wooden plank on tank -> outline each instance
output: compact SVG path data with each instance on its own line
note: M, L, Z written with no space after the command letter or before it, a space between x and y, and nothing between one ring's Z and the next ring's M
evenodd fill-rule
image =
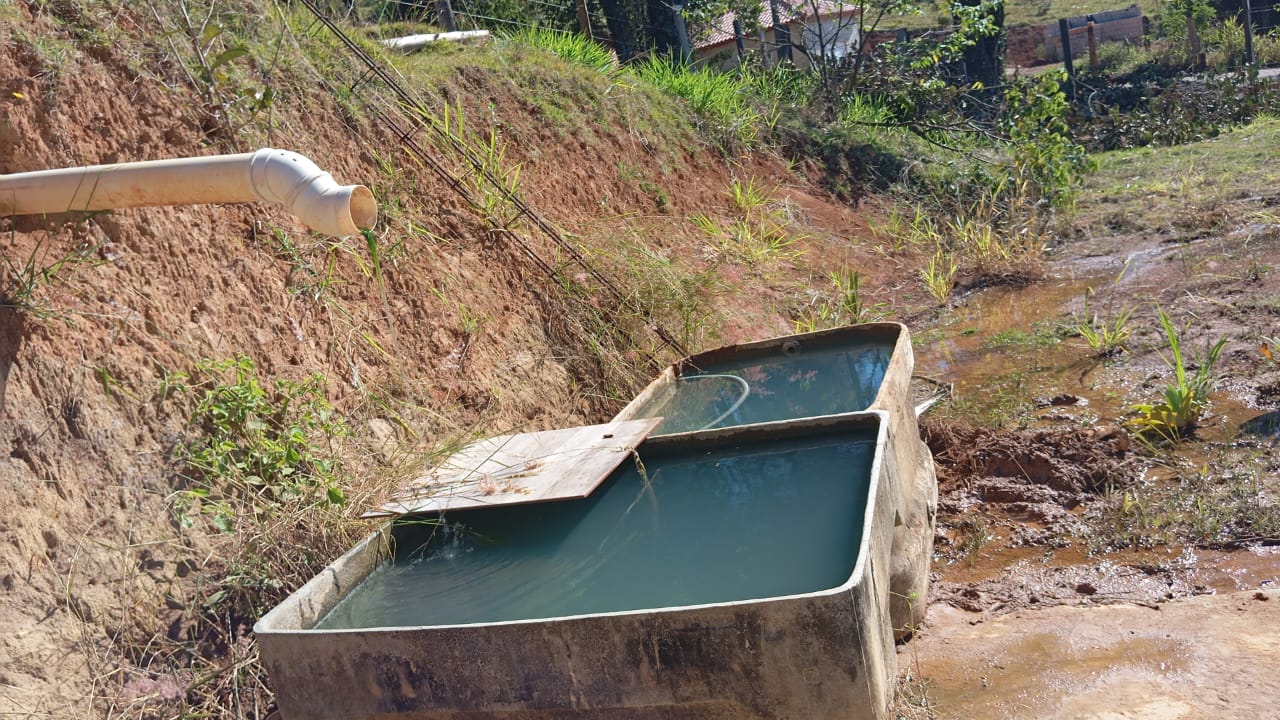
M662 418L647 418L580 427L499 436L474 442L399 490L388 502L364 515L370 517L451 511L587 497L626 459L660 422Z

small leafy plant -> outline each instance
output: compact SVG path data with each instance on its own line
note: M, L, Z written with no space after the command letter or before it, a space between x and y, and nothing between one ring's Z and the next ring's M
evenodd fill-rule
M861 292L861 279L858 272L848 269L828 273L833 292L830 296L818 296L807 306L795 312L794 325L796 332L809 332L820 329L863 322L872 322L883 318L887 311L885 303L869 304Z
M1225 338L1219 340L1197 359L1196 370L1189 374L1184 362L1177 330L1163 309L1158 309L1159 315L1167 339L1169 355L1160 354L1162 358L1175 374L1175 382L1165 387L1162 401L1152 404L1140 404L1133 406L1138 416L1128 421L1128 425L1140 434L1148 437L1152 435L1164 440L1174 442L1192 433L1208 403L1208 396L1216 383L1212 372L1226 342Z
M785 208L772 206L768 202L770 190L750 180L745 183L733 180L726 192L733 204L734 218L723 221L704 213L689 218L710 239L722 254L744 265L757 268L773 261L791 262L803 256L804 250L793 245L804 237L791 234L788 228L790 221Z
M930 294L939 305L945 305L954 289L958 267L954 257L951 253L938 250L921 271L921 275Z
M255 517L269 515L279 506L343 505L346 497L338 481L339 463L326 448L327 439L346 434L345 424L334 414L324 395L324 378L317 373L300 382L278 379L265 388L258 380L255 365L249 357L240 355L232 359L201 361L195 371L204 381L191 386L182 377L166 376L168 390L196 397L189 423L195 436L176 453L191 486L178 497L177 514L182 525L191 527L195 510L210 517L215 528L228 533L235 531L237 517L247 514Z
M209 117L209 129L227 139L233 138L261 115L270 113L276 99L275 90L268 84L259 85L243 82L242 77L248 68L238 68L239 62L243 57L246 64L253 60L247 45L235 41L223 27L213 21L212 11L198 23L184 12L183 19L196 64L192 78L197 89L203 96L205 110Z
M749 178L745 183L735 179L731 180L727 193L736 209L746 216L767 203L772 191L757 183L754 178Z
M522 165L508 161L506 156L507 144L498 129L490 127L485 134L470 126L459 102L452 110L446 103L443 113L438 117L423 113L424 119L435 127L446 140L439 149L442 153L461 156L461 179L478 214L491 231L509 231L518 228L521 213L515 202L521 187L520 178Z
M1084 317L1073 329L1086 341L1097 357L1102 358L1111 356L1124 351L1130 335L1129 321L1135 310L1131 307L1124 309L1108 322L1099 318L1096 312L1091 314L1089 310L1089 298L1087 293L1085 299Z

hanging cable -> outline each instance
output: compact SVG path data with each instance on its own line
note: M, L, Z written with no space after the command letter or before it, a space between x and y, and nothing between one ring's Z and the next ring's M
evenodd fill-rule
M417 126L429 130L471 165L474 171L493 187L523 216L562 250L606 291L619 306L626 307L647 320L646 326L661 340L680 355L688 355L687 350L659 324L640 308L631 303L627 295L597 269L568 241L517 194L503 183L463 141L434 121L425 105L390 74L383 65L371 56L327 16L316 4L314 0L301 0L303 4L321 24L343 44L367 68L368 73L380 80L407 108L414 111ZM413 143L409 132L396 129L397 134L425 163L473 206L478 205L457 179L435 161L427 157L426 151ZM555 280L560 277L546 262L539 260L534 261ZM520 243L524 252L532 257L537 255L527 245Z

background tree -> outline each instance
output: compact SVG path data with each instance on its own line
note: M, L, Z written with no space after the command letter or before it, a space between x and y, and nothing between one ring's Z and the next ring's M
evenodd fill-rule
M681 44L676 28L675 15L676 11L673 5L667 0L646 0L646 19L653 49L658 54L674 58L679 56Z
M962 58L965 68L965 74L968 80L993 88L1003 83L1005 47L1004 10L1003 0L956 0L952 6L955 27L960 28L965 24L982 24L984 29L982 35L963 51ZM964 17L967 13L972 17Z
M600 11L603 15L608 28L610 40L621 61L625 62L654 51L674 58L679 56L680 40L676 32L675 7L680 0L598 0ZM749 32L753 31L762 6L762 0L684 0L680 11L688 28L691 42L710 33L719 19L729 12L736 12Z

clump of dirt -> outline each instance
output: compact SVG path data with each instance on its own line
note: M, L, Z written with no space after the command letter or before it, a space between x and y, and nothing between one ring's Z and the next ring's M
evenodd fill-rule
M1044 566L1045 559L1064 549L1069 551L1090 533L1083 509L1101 501L1100 494L1107 486L1126 483L1134 470L1128 436L1120 427L1061 427L1014 431L971 426L945 421L922 422L922 436L934 454L938 466L939 494L935 547L941 578L935 585L933 599L967 609L996 611L1012 606L1082 597L1093 600L1096 592L1074 593L1076 587L1108 588L1100 597L1125 594L1158 599L1166 592L1164 586L1117 589L1112 577L1095 565L1082 564L1073 570L1063 567L1061 560ZM1042 564L1020 567L1038 556Z
M1258 386L1256 393L1256 401L1260 407L1269 408L1275 408L1280 407L1280 381L1276 381Z
M1082 493L1093 492L1124 476L1129 455L1129 437L1121 428L1113 426L1091 428L1041 429L1022 431L1004 431L947 423L924 422L921 427L923 436L939 464L940 491L979 490L978 498L986 502L1003 503L1035 501L1053 498L1079 498Z

